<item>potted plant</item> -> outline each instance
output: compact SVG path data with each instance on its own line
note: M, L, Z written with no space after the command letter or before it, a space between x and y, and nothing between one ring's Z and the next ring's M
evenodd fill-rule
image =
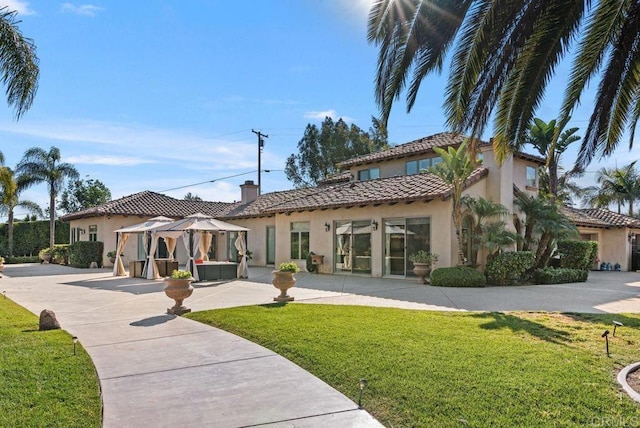
M273 299L275 301L282 302L293 301L294 297L289 296L287 293L288 289L292 288L295 284L296 280L294 274L300 271L298 266L294 261L282 263L280 264L278 270L273 271L273 278L272 283L274 287L280 290L281 294Z
M109 259L111 263L111 264L115 264L116 258L116 251L108 251L106 255Z
M424 250L421 250L409 256L409 260L413 263L414 267L413 271L418 277L420 284L425 284L428 282L428 278L432 269L435 265L438 260L438 254L428 252Z
M191 272L183 270L173 270L171 276L164 279L165 284L164 291L168 297L175 300L175 305L171 308L166 309L168 314L181 315L185 313L191 312L191 309L185 307L183 304L184 299L190 297L194 289L191 283L193 279Z

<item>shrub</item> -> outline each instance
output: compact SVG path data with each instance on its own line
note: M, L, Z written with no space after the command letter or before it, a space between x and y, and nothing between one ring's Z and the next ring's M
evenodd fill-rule
M173 270L171 276L172 279L193 279L192 275L190 271L182 270Z
M545 268L535 270L533 277L534 282L537 284L557 284L579 282L586 282L588 277L588 271L583 269L557 268Z
M89 268L92 262L96 262L99 267L102 267L102 258L104 247L103 242L97 241L78 241L69 246L69 264L74 267L83 268Z
M13 257L7 257L5 263L8 264L31 263L39 263L41 259L37 256L15 256Z
M560 254L560 267L564 268L588 270L592 267L598 250L598 243L595 241L564 240L558 242L558 251Z
M69 244L56 244L51 254L52 254L51 262L54 263L64 265L68 264L68 250Z
M497 285L507 285L522 278L525 272L531 268L535 262L535 256L533 252L529 251L518 251L514 252L507 252L501 253L491 258L487 263L486 272L489 283Z
M421 250L409 256L409 260L413 263L421 263L428 264L434 266L437 262L439 258L439 254L428 252L424 250Z
M283 272L289 272L296 273L300 271L299 267L298 266L295 262L287 262L285 263L281 263L279 266L278 271Z
M484 287L486 284L485 276L480 272L475 269L468 267L446 267L435 269L430 276L430 282L432 286L451 287Z

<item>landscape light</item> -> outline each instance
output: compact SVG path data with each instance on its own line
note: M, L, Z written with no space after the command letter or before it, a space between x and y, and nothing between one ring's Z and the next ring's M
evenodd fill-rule
M613 333L613 337L615 337L616 332L616 328L619 326L623 326L623 323L622 323L618 321L614 320L613 322L614 328Z
M76 355L76 348L78 340L78 338L77 336L73 336L72 338L73 346L73 354Z
M600 336L605 338L606 346L606 352L608 357L610 356L609 351L609 344L608 340L609 330L605 330L603 334Z
M359 387L360 389L358 403L358 408L362 409L362 405L361 405L363 390L366 388L367 384L367 380L363 378L359 380Z

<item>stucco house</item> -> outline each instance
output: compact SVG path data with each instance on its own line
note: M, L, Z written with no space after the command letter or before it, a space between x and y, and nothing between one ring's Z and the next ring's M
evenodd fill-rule
M259 266L276 265L284 261L294 260L303 266L309 250L325 257L318 269L319 273L368 275L378 277L405 277L413 275L408 256L421 249L439 253L439 266L451 266L457 264L455 230L451 218L451 200L448 186L432 174L419 172L440 161L433 147L459 146L465 137L452 133L440 133L379 152L350 159L341 164L342 173L327 179L317 187L289 190L258 195L258 187L250 180L241 185L241 200L234 203L184 201L147 191L128 196L91 209L65 215L62 220L71 222L71 241L93 239L105 242L105 252L116 247L114 230L160 215L179 218L199 212L248 228L247 245L253 256L250 265ZM464 194L474 197L480 196L502 204L513 212L514 187L534 196L538 193L538 168L545 163L542 158L517 152L499 167L495 162L490 143L481 143L480 148L482 162L467 182ZM567 208L567 212L576 223L583 239L593 239L600 242L600 259L620 263L624 271L631 268L631 255L635 248L635 233L640 233L640 221L605 210L580 210ZM212 260L235 260L234 233L218 235L211 245ZM140 237L136 245L129 245L124 257L133 260L145 257ZM187 260L184 251L176 255L179 260Z

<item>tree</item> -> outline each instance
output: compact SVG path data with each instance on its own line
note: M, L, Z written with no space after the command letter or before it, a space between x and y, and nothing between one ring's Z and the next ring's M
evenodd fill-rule
M16 11L10 11L6 6L0 9L0 74L6 87L7 103L15 108L16 119L20 118L31 106L38 88L39 72L39 60L36 54L36 49L32 40L24 37L17 26Z
M66 189L61 194L61 198L58 209L68 213L80 211L92 207L101 205L111 200L111 192L100 180L94 179L85 180L79 179L69 181Z
M304 187L313 186L329 175L338 172L338 163L357 156L375 152L388 148L386 134L379 122L375 118L369 133L363 131L357 126L353 124L349 126L341 119L335 122L330 117L326 117L319 130L316 125L308 124L305 130L303 138L298 142L298 154L291 154L287 160L285 171L287 178L294 183L294 187Z
M184 197L183 199L189 201L203 201L203 199L197 195L190 192L188 192Z
M558 172L561 157L570 144L580 140L580 136L574 135L578 130L577 126L563 131L564 124L556 125L556 120L551 120L548 124L539 118L535 118L530 128L525 142L530 144L537 149L541 156L546 159L546 173L548 174L547 189L542 189L555 198L558 192L558 185L559 181Z
M588 206L603 207L609 207L612 203L616 203L618 213L621 213L621 206L627 204L629 211L629 216L633 216L634 212L634 202L640 199L640 176L635 166L636 160L628 165L621 168L608 169L603 167L598 171L598 175L596 180L599 186L593 186L588 189L589 193L585 200Z
M474 170L474 166L467 149L468 140L465 140L457 149L451 146L446 150L435 146L433 150L442 158L442 162L437 164L429 169L428 172L434 174L451 187L452 211L452 219L456 230L459 264L464 264L465 257L462 251L462 209L461 204L463 191L467 180L471 175Z
M20 177L16 178L14 173L9 167L0 167L0 213L7 216L7 233L8 243L7 248L9 256L13 256L13 242L14 220L14 208L19 207L24 208L35 215L42 215L42 211L37 203L26 200L20 200L19 195L25 186L24 180Z
M40 183L46 183L48 187L48 191L50 199L49 208L50 234L50 248L53 249L55 242L55 214L56 198L63 186L65 179L76 180L79 175L74 166L68 163L60 163L61 158L59 149L52 146L48 152L37 146L26 151L22 159L17 166L17 171L24 176L25 186L29 186Z
M574 57L558 121L565 122L579 102L586 86L593 79L598 81L594 105L576 164L577 169L585 168L596 155L610 155L617 146L626 127L630 133L630 145L640 114L640 90L638 45L640 38L640 2L636 0L601 0L597 2L577 0L469 0L451 1L429 0L378 0L373 3L369 16L368 40L379 47L378 65L375 88L375 98L381 110L381 121L386 124L394 101L406 90L407 110L413 108L422 80L431 73L441 71L446 56L450 53L452 58L444 104L448 124L454 131L470 133L472 137L480 137L493 114L494 153L501 161L524 137L558 64L565 57Z
M462 205L474 218L474 228L473 233L474 241L474 245L470 262L475 265L477 262L478 251L482 248L489 250L490 255L493 255L505 246L513 244L516 240L514 234L506 229L506 222L499 220L508 214L508 210L504 205L487 200L481 197L475 198L467 196L463 196L461 201Z

